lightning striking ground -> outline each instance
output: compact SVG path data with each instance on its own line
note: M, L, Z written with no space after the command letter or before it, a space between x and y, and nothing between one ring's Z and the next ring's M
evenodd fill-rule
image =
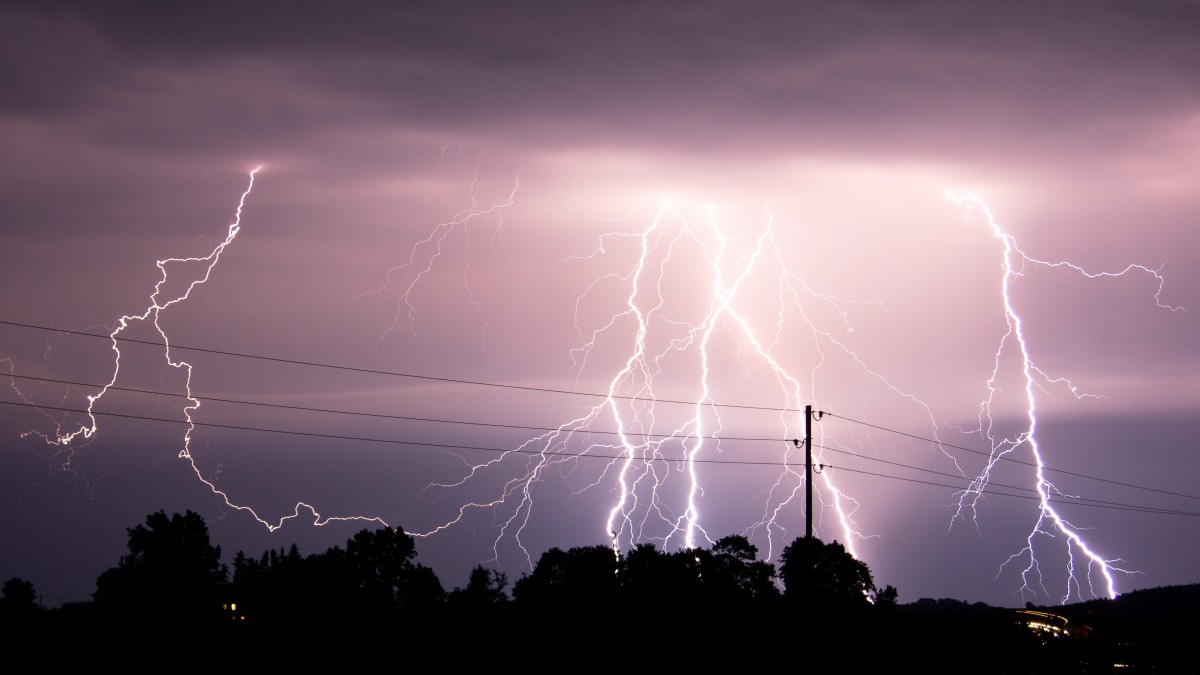
M983 468L960 497L955 517L975 518L981 493L989 484L992 472L1000 461L1020 450L1027 450L1034 464L1034 483L1039 499L1038 514L1022 548L1003 563L998 574L1009 564L1025 565L1020 571L1022 597L1040 590L1049 596L1037 555L1042 539L1061 539L1066 550L1066 583L1059 600L1064 604L1074 598L1084 599L1085 588L1090 597L1104 596L1112 599L1117 596L1116 575L1134 573L1120 565L1121 559L1104 557L1084 537L1081 529L1067 520L1051 502L1053 496L1067 496L1047 478L1044 452L1038 437L1038 389L1058 385L1079 399L1096 395L1083 393L1065 377L1053 377L1036 364L1022 317L1012 296L1012 287L1028 265L1064 269L1091 279L1141 273L1152 276L1157 283L1154 299L1159 308L1180 312L1180 307L1163 304L1161 296L1165 280L1160 270L1132 263L1119 272L1091 272L1071 262L1051 262L1031 257L1020 248L1015 238L1000 227L986 203L974 196L958 196L951 194L950 198L965 208L968 214L981 213L994 238L1003 244L1001 296L1006 329L997 346L993 370L987 383L988 395L980 405L978 433L990 444L990 454ZM1025 427L1014 435L999 435L993 412L999 388L997 382L1002 374L1002 359L1013 350L1018 358L1025 406Z
M593 278L575 300L574 324L579 343L572 351L576 392L599 392L598 400L554 430L525 441L513 451L473 465L457 480L430 484L422 496L432 499L464 489L491 491L491 498L462 504L449 518L415 535L426 537L463 524L479 512L497 524L492 561L499 561L504 543L511 540L527 568L533 563L523 537L539 507L537 493L549 476L577 477L572 500L594 495L607 503L593 528L619 552L647 542L686 549L714 543L704 508L710 484L721 478L705 471L702 461L720 456L772 458L778 470L765 489L750 497L762 515L743 532L758 541L768 560L780 550L788 526L803 510L804 473L796 468L797 445L789 441L802 433L804 404L821 397L821 371L832 354L853 364L862 377L919 409L937 434L930 406L892 384L860 358L842 337L820 327L817 313L832 312L846 333L852 333L847 301L819 291L789 267L778 223L767 208L753 224L724 223L712 206L694 223L669 201L663 201L647 227L601 234L592 251L567 258L563 263L597 262L610 270ZM725 441L732 407L721 404L753 371L772 380L772 419L763 423L778 435L778 442L751 446ZM823 517L819 526L827 536L844 541L851 552L866 536L854 516L860 505L827 470L816 487ZM806 358L797 368L793 332L804 332ZM588 472L579 463L591 453L602 468ZM813 449L816 462L824 462L825 441ZM597 439L602 430L615 429L616 441Z

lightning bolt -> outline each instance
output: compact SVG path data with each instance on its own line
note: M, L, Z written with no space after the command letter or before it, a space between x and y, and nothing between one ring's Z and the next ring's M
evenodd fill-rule
M65 431L61 422L53 433L27 432L22 436L36 435L50 445L62 447L68 456L64 466L69 467L74 451L95 437L100 430L96 409L109 391L116 387L121 376L122 355L121 340L130 326L150 324L161 340L166 364L183 373L185 405L182 410L187 425L177 457L186 461L197 478L229 508L248 514L271 531L277 530L287 521L300 516L303 510L310 512L317 526L333 521L357 520L384 523L381 519L368 516L324 517L310 504L297 502L292 513L272 522L263 518L251 507L237 503L210 478L205 476L192 452L192 436L195 429L195 414L203 403L192 392L193 364L174 355L171 340L161 321L164 312L188 300L193 290L207 282L216 268L224 251L234 242L241 228L243 211L253 188L260 166L249 172L248 186L241 195L232 221L228 226L225 237L205 256L161 259L155 263L161 274L151 293L148 306L140 313L121 316L109 336L114 357L111 378L98 392L87 396L86 421L73 430ZM197 267L198 271L177 294L165 291L173 271L178 275ZM18 394L25 403L32 403L18 390Z
M1020 248L1015 238L1000 227L986 203L977 197L949 195L951 200L966 207L968 219L975 212L981 213L992 234L1003 246L1001 289L1002 304L1007 328L996 349L993 370L987 383L988 397L981 403L979 432L990 444L989 458L967 490L961 493L955 517L975 517L981 490L988 485L993 470L1000 461L1018 450L1027 449L1035 467L1035 487L1039 500L1038 514L1022 548L1003 563L998 574L1007 566L1023 560L1021 595L1036 593L1035 586L1048 596L1036 551L1039 538L1055 539L1061 536L1067 555L1066 584L1060 600L1064 604L1074 597L1082 598L1084 586L1093 597L1098 597L1097 586L1106 598L1117 597L1115 574L1134 572L1117 566L1122 560L1104 558L1083 537L1079 528L1066 519L1051 503L1052 496L1067 496L1047 478L1043 450L1038 437L1038 389L1057 384L1079 399L1096 396L1080 392L1068 378L1051 376L1035 363L1022 318L1012 297L1012 287L1030 265L1067 270L1091 279L1141 273L1152 276L1158 283L1154 297L1157 307L1180 312L1180 307L1163 304L1161 297L1165 280L1160 270L1133 264L1118 272L1091 272L1071 262L1052 262L1031 257ZM1014 350L1019 361L1025 406L1024 428L1014 435L1002 436L997 433L993 410L999 390L1003 357Z
M468 196L469 204L450 219L435 226L426 237L413 245L407 261L388 270L381 286L358 296L392 294L396 295L396 311L391 323L380 336L381 342L405 322L409 334L415 333L419 314L413 300L413 294L421 282L433 274L435 265L444 257L445 249L458 237L462 237L463 260L462 285L469 302L478 318L485 337L488 323L470 281L471 224L477 221L491 220L493 224L488 242L493 258L501 256L504 211L513 205L520 188L519 178L515 181L506 199L488 206L481 206L479 198L480 183L477 164ZM449 147L443 147L439 167Z
M787 531L784 523L803 507L804 473L796 470L796 446L787 440L803 428L803 404L820 396L819 376L829 352L851 361L866 379L920 407L936 428L928 405L895 386L861 359L841 336L820 327L814 310L833 311L846 333L853 332L847 307L854 303L817 290L788 266L779 226L768 208L757 222L739 227L722 221L716 209L710 206L695 223L669 200L663 200L647 227L602 234L591 251L562 262L632 260L592 279L575 299L574 324L580 342L572 351L575 392L600 391L596 401L559 426L485 462L470 464L458 480L428 485L421 498L433 499L469 486L494 490L490 499L462 504L445 520L413 536L430 536L466 522L476 512L490 514L498 532L492 546L493 561L499 561L503 541L512 540L528 568L533 560L522 538L532 520L539 484L551 476L569 477L581 471L581 457L603 460L601 468L583 479L572 497L595 491L612 497L597 530L619 553L646 541L685 549L714 543L704 524L705 464L729 452L744 459L749 443L727 433L728 418L754 406L724 406L720 398L756 370L773 379L775 404L768 407L777 436L753 439L779 448L767 462L778 468L770 487L758 495L762 515L745 533L764 541L764 558L771 559ZM865 538L854 517L860 503L839 486L830 472L823 472L816 490L834 535L854 553L855 542ZM793 336L787 328L795 322L806 328L812 360L805 369L791 365ZM814 452L814 461L821 462L825 443ZM692 394L681 401L679 391Z
M605 265L574 298L573 325L579 342L571 351L575 400L591 399L560 424L482 462L463 461L456 479L428 484L415 499L434 501L468 488L489 497L452 506L449 515L409 534L427 538L482 516L491 520L493 561L500 562L502 546L511 541L528 569L534 565L526 540L544 486L554 479L568 481L572 499L594 499L605 503L594 527L619 553L646 541L686 549L713 544L707 485L713 477L708 467L727 455L772 467L768 486L750 498L757 515L742 533L759 542L765 559L773 558L803 504L804 476L796 457L804 404L839 400L824 376L835 362L849 364L869 387L915 409L928 421L933 447L966 477L956 458L942 447L931 405L892 382L857 353L852 342L852 306L870 303L824 292L794 270L792 230L777 223L769 207L749 222L726 221L715 207L704 208L701 219L665 198L645 225L633 214L616 220L588 251L559 263ZM1062 601L1085 594L1116 596L1115 574L1128 573L1119 559L1103 557L1051 504L1054 496L1068 496L1049 481L1038 436L1038 390L1060 386L1078 398L1088 398L1069 379L1049 374L1036 364L1010 287L1029 265L1064 270L1090 279L1147 273L1157 280L1156 306L1180 312L1162 301L1164 278L1158 269L1132 264L1120 271L1093 273L1076 264L1029 257L999 225L979 198L950 196L969 213L982 213L993 235L1003 246L1001 297L1007 329L998 344L977 431L991 447L986 464L959 494L952 521L977 518L980 498L999 462L1021 450L1032 455L1040 510L1022 548L1003 562L997 575L1010 565L1022 565L1020 594L1046 592L1037 554L1044 538L1061 539L1066 547L1067 579ZM122 377L121 342L133 325L151 325L162 342L164 363L183 374L185 432L177 455L226 507L247 514L271 531L308 512L319 527L332 521L388 522L372 515L324 516L303 500L284 516L271 521L233 498L202 470L191 449L201 399L192 393L193 365L177 355L160 317L210 279L225 249L234 242L260 167L252 171L225 237L206 256L163 259L146 309L120 317L109 335L114 357L109 382L87 398L86 422L74 428L57 422L53 433L31 432L70 456L98 434L97 406ZM369 294L395 293L397 310L381 340L404 323L413 331L418 319L414 294L444 257L453 238L462 237L464 255L470 251L472 223L492 218L491 250L500 255L504 211L515 204L521 182L493 205L481 205L477 168L465 207L414 245L407 261L387 271L383 284ZM835 480L834 472L822 471L813 488L821 506L817 526L859 556L857 545L873 536L858 524L859 500ZM1024 429L1003 436L994 418L1005 359L1011 354L1019 359L1025 405ZM846 452L846 446L818 425L813 462L824 466L827 450ZM471 287L469 265L462 267L465 295L486 330L487 321ZM772 383L767 393L757 390L747 399L746 387L764 378ZM734 432L748 425L763 430L751 437ZM764 400L763 406L733 405L734 400ZM751 416L765 412L773 418L765 423Z

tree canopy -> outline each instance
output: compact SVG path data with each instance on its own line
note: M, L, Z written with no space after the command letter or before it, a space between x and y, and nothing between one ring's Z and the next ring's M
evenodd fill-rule
M129 530L128 553L96 580L95 605L100 612L146 621L198 622L232 618L250 624L285 627L331 621L348 626L386 625L392 619L420 616L425 620L463 613L570 612L575 615L607 615L610 611L661 612L664 608L707 615L706 624L726 630L784 608L780 600L819 610L862 608L872 602L895 607L896 592L891 586L879 592L867 565L851 556L841 544L800 537L782 551L779 567L760 559L757 548L744 536L732 535L716 540L711 547L665 552L646 542L622 553L602 545L546 550L532 570L514 583L511 603L506 595L507 576L477 564L464 587L447 595L433 570L418 563L415 540L400 528L361 529L345 543L305 557L295 545L250 557L239 551L233 562L232 584L220 559L221 549L211 544L204 520L196 513L166 515L161 510ZM5 595L27 597L26 586L10 579Z
M814 537L799 537L782 551L780 558L780 577L785 589L785 597L790 600L824 608L850 608L867 606L873 599L876 589L870 569L864 562L856 559L837 541L827 544Z
M98 576L94 600L98 610L123 615L127 618L197 620L216 615L219 611L221 592L226 582L227 570L221 563L221 550L210 543L207 525L201 516L189 510L183 515L176 513L169 517L162 511L150 514L145 523L128 529L128 554L122 557L117 565Z
M556 547L544 552L530 575L519 578L514 587L514 600L529 606L590 606L609 601L614 598L618 588L617 568L619 559L611 547L596 545L587 547L573 547L566 551Z
M36 592L33 583L20 577L12 577L5 581L0 589L0 620L6 622L26 619L33 615L38 609Z

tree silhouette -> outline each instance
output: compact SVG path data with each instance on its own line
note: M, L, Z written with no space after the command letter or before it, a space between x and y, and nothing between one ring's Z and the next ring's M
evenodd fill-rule
M889 611L894 611L898 606L898 600L899 594L897 589L893 585L888 585L876 593L874 597L874 602L876 606Z
M799 537L782 551L780 558L780 576L785 587L784 598L817 607L831 609L849 609L867 606L875 592L875 586L869 567L849 554L837 540L827 545L814 537Z
M37 596L33 583L20 577L13 577L4 582L0 590L3 596L0 600L0 621L7 627L29 621L38 612Z
M344 547L333 546L322 553L303 557L295 545L288 549L269 550L256 559L239 552L235 558L230 598L238 603L238 615L244 614L248 623L269 627L290 628L334 624L357 630L369 626L379 626L401 615L421 611L426 619L439 611L446 599L444 589L433 570L414 561L417 555L414 539L399 528L384 527L374 530L364 529L354 534Z
M384 527L373 531L365 529L354 535L347 543L345 556L361 607L367 612L388 613L400 608L427 607L439 604L444 600L445 592L432 570L413 561L417 554L413 539L400 528Z
M162 511L148 515L145 524L129 528L128 554L122 557L117 565L98 576L94 600L98 610L119 615L128 620L192 622L215 619L220 616L221 593L227 577L227 570L220 562L220 548L211 545L206 524L201 516L189 510L183 515L176 513L169 517Z
M291 623L309 618L313 613L314 600L317 596L317 589L306 578L309 565L301 555L298 547L294 543L289 549L269 550L257 559L249 557L239 550L233 561L233 576L228 599L237 606L237 616L245 617L253 623Z
M697 604L702 600L703 592L699 562L696 552L687 550L669 553L659 550L651 543L642 543L627 552L621 561L620 570L621 593L624 599L643 609L658 606L677 606Z
M521 577L514 586L514 600L526 607L554 607L585 611L610 603L615 599L619 589L617 576L618 560L613 550L607 546L598 545L587 547L575 547L565 551L554 547L542 555L531 574Z
M710 550L698 552L705 594L710 601L722 603L741 603L770 601L778 598L779 592L775 584L776 570L774 565L757 559L758 550L745 536L731 535L717 541Z
M477 565L471 570L466 588L456 588L449 595L447 599L452 609L456 611L479 611L493 609L508 602L509 598L505 592L508 583L506 574L499 571L490 570L481 565Z

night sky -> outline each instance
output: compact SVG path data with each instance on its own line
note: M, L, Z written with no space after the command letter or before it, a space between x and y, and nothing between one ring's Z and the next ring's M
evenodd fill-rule
M1117 592L1200 581L1200 4L1194 2L6 3L0 8L0 577L32 580L48 606L89 599L96 577L125 551L126 531L151 512L197 510L227 558L297 543L306 554L384 522L418 535L420 557L449 589L480 562L507 571L511 580L549 547L650 542L669 550L743 533L771 557L804 532L801 437L805 404L828 413L814 424L817 535L846 542L905 603L925 596L1011 606L1106 595L1101 566L1045 518L1040 524L1033 442L1060 493L1057 512L1114 571ZM163 274L155 263L210 255L228 236L254 169L238 230L206 277L207 261L166 263L159 325L189 365L197 425L186 442L187 370L169 365L162 347L124 341L114 389L97 399L97 432L47 443L91 424L81 412L115 375L108 336L122 316L143 315ZM987 468L990 429L1003 455L981 496L959 493ZM162 342L151 321L130 321L121 337Z

